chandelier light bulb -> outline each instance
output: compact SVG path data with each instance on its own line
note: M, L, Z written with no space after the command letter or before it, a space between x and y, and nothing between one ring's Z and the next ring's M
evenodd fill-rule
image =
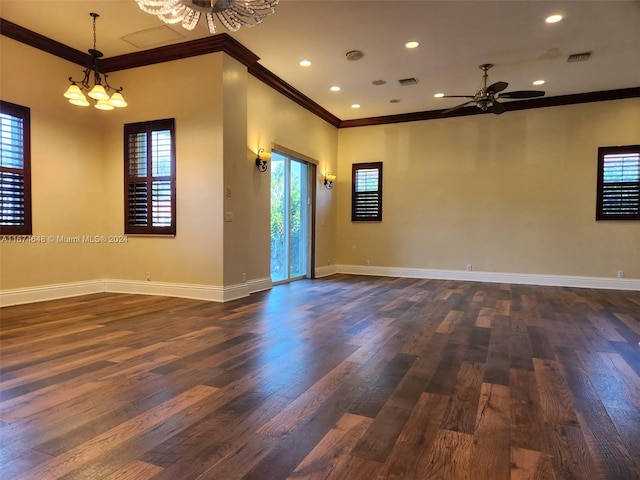
M83 94L81 98L73 98L69 99L69 103L70 103L77 106L81 106L85 107L90 105L90 104L84 96Z
M84 99L85 97L81 90L80 89L76 84L72 84L72 86L71 84L65 93L64 92L64 97L70 99Z
M102 85L97 84L93 88L88 94L91 98L98 100L107 100L110 98L109 97L104 88Z
M108 101L109 104L115 107L119 108L126 107L127 103L119 92L115 92Z
M115 107L112 105L106 100L102 99L103 100L97 100L99 101L95 104L95 108L101 110L113 110Z

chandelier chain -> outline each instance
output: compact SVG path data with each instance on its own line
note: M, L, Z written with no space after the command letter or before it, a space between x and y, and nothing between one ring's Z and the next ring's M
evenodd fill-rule
M102 74L100 70L100 58L104 55L97 48L96 20L100 15L91 11L90 15L93 19L93 48L88 51L90 58L82 80L74 80L73 77L69 77L70 85L64 95L71 104L85 107L90 105L90 102L86 99L85 92L91 99L95 100L95 108L102 110L111 110L118 108L126 107L127 103L121 93L124 87L114 88L109 84L106 73ZM93 76L93 86L90 84L92 78ZM112 94L108 93L113 90Z
M93 19L93 49L96 50L97 41L96 28L96 20L99 16L99 14L91 12L90 15Z

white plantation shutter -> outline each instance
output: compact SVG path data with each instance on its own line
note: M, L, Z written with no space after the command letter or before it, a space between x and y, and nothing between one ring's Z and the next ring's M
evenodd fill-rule
M0 234L7 235L28 235L32 233L31 216L31 187L30 164L30 109L2 101L0 105Z
M175 154L174 123L173 119L125 125L126 163L125 167L126 179L125 202L125 234L176 234L175 173Z
M599 148L597 205L596 220L640 220L640 145L638 146L612 147L603 147Z
M382 162L371 163L353 164L352 169L352 221L382 221Z

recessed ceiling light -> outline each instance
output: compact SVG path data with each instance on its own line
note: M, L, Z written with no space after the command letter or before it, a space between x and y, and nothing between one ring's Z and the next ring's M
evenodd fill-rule
M307 67L311 65L311 62L308 60L303 60L299 62L299 64L300 66Z
M337 86L333 86L329 88L331 89L329 90L336 92L341 90L341 87Z
M534 83L532 84L537 86L545 84L545 80L537 80L533 82Z
M405 47L409 49L417 48L419 46L419 42L415 41L410 41L405 44Z
M359 104L352 104L351 107L355 109L359 108L362 106Z
M558 14L557 14L549 16L545 19L546 23L555 23L560 22L563 18L563 16Z
M443 93L438 93L434 94L434 97L437 98L441 98L445 96L445 94Z
M399 103L402 101L399 99L392 99L391 98L390 103Z

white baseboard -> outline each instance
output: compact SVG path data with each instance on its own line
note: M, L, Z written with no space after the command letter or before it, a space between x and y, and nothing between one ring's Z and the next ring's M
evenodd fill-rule
M223 302L225 293L223 288L218 286L172 283L162 282L105 279L105 292L166 296L186 298L219 302Z
M161 282L139 281L115 280L105 280L105 291L115 293L124 293L169 296L219 302L226 302L246 297L253 293L269 289L273 286L269 277L251 280L245 283L225 286L167 283Z
M550 275L471 271L444 270L390 267L348 265L336 265L336 273L377 276L453 280L498 283L504 283L585 288L606 289L640 291L640 279L631 279Z
M254 293L272 288L272 282L269 276L240 284L225 286L199 285L110 279L96 280L13 289L0 291L0 307L30 303L104 292L169 296L219 302L226 302L248 296ZM316 268L316 277L322 277L337 273L360 275L432 279L484 282L587 288L640 291L640 279L630 279L508 273L494 272L444 270L350 265L333 265Z
M250 294L271 289L274 286L270 277L264 277L257 279L249 280L248 282L249 292Z
M0 291L0 307L30 303L77 296L104 292L104 281L100 280L91 280L89 281L75 282L14 289Z
M169 296L219 302L225 302L249 296L252 293L270 289L272 286L271 279L267 278L255 279L242 284L227 286L221 286L203 285L109 279L32 287L0 291L0 307L44 301L102 292Z
M331 265L329 266L316 267L315 272L315 277L318 278L325 277L339 272L336 265Z

